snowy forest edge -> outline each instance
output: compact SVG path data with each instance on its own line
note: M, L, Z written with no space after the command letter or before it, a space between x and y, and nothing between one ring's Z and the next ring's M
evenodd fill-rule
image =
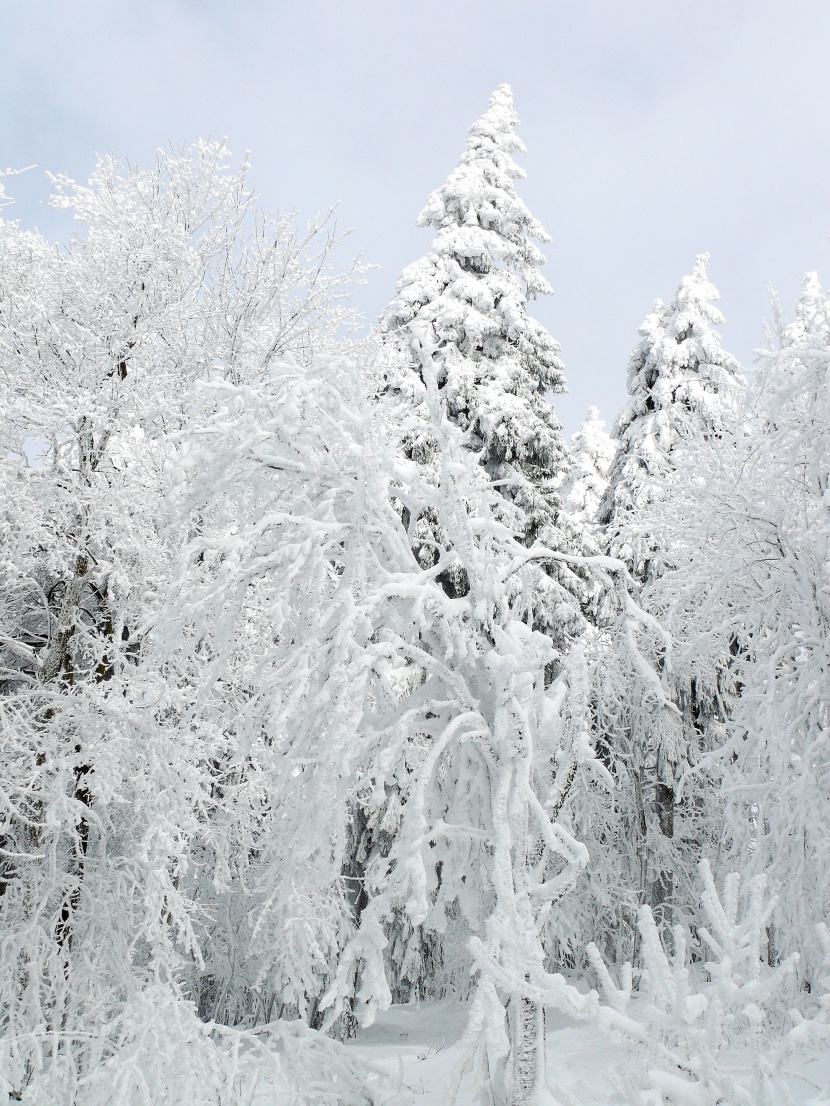
M632 1054L612 1099L637 1105L779 1104L792 1057L826 1049L830 1028L828 667L830 663L830 307L812 274L790 321L778 307L751 380L720 344L718 298L701 255L669 304L654 304L627 365L628 400L608 435L594 408L569 444L554 414L566 378L558 344L531 315L531 301L551 290L541 271L546 235L517 192L522 151L510 89L501 85L470 130L461 160L418 217L433 239L427 254L402 272L396 294L370 338L356 339L349 293L362 268L337 263L342 247L324 221L301 231L290 217L264 215L223 143L202 142L143 171L102 157L87 187L55 176L53 198L81 227L65 247L0 220L0 1005L0 1079L10 1099L34 1104L251 1103L263 1082L296 1103L402 1102L402 1092L342 1044L393 1002L457 996L470 1015L446 1101L543 1105L557 1079L545 1066L545 1011L596 1026Z

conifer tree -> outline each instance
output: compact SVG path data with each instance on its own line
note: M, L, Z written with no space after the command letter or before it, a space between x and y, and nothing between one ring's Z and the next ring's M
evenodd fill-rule
M575 522L591 525L595 523L596 515L608 485L608 474L616 452L616 443L605 430L605 422L600 419L598 407L590 406L580 429L571 437L571 451L574 466L566 472L561 489L563 503Z
M613 429L617 450L599 512L607 552L624 561L640 591L640 603L653 614L660 614L649 591L671 563L672 551L665 535L665 515L679 468L694 466L694 443L720 437L734 422L737 390L742 378L738 362L722 349L716 328L724 319L714 303L719 294L706 275L707 254L702 254L668 306L658 301L640 329L642 339L632 353L628 368L629 399ZM722 717L729 656L687 668L666 663L661 677L674 708L651 715L620 695L620 675L607 668L599 694L601 725L612 737L616 752L625 762L633 799L630 832L639 856L639 897L647 897L660 914L674 895L678 866L689 866L679 858L685 850L697 855L700 835L700 826L683 828L682 811L677 810L677 788L683 772L694 762ZM693 879L683 879L690 891Z
M713 302L720 296L705 274L708 254L698 255L693 272L682 280L673 303L664 306L659 299L639 330L643 338L631 354L627 374L629 400L617 420L612 435L617 443L617 453L609 475L609 485L600 507L599 518L606 528L606 542L611 553L626 561L633 576L643 582L659 573L662 557L658 537L642 525L650 507L664 497L675 468L677 447L698 437L718 437L733 418L735 388L740 378L740 367L733 357L721 349L719 335L714 328L725 321Z
M488 109L472 126L459 165L430 197L417 222L437 231L428 255L403 270L396 294L381 321L381 328L402 354L404 369L394 386L418 407L425 401L420 359L427 355L436 366L441 397L448 418L465 432L465 440L510 507L505 514L527 545L539 538L548 549L578 551L581 541L563 508L555 483L572 464L559 422L546 396L566 390L558 344L528 312L528 301L553 291L539 269L545 260L533 240L548 241L549 237L516 192L515 181L525 175L512 156L525 147L514 131L518 123L509 86L501 84L491 96ZM561 654L582 629L580 604L585 598L579 578L568 568L535 571L529 593L534 624L550 636ZM436 451L425 421L407 443L408 454L429 468ZM422 520L420 557L428 562L435 536L428 533L429 520ZM456 579L455 586L464 592L466 582Z
M749 877L763 876L782 889L767 935L766 957L771 964L797 951L799 977L813 989L820 980L825 954L815 928L830 911L830 861L825 819L830 793L828 702L830 599L830 516L828 509L830 298L809 273L792 323L778 317L747 395L739 425L731 435L705 445L700 464L706 479L686 480L678 488L672 528L677 547L676 565L660 585L677 610L698 610L697 625L689 614L689 645L719 638L735 642L734 668L739 687L726 735L707 760L719 766L724 778L724 830L721 857Z

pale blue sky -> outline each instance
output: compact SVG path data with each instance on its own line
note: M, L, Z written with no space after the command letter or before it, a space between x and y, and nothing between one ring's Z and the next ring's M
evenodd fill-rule
M525 143L523 197L551 234L546 272L557 293L534 311L561 343L571 391L555 405L570 433L593 402L610 423L623 401L625 366L640 323L656 297L669 298L699 251L711 251L710 275L722 294L724 344L746 365L760 344L770 282L790 311L806 269L816 269L830 283L830 5L824 0L699 0L695 3L608 0L465 2L422 0L272 0L0 0L0 166L39 165L38 170L10 182L18 217L52 235L64 233L62 217L41 205L49 193L42 169L87 178L96 152L112 151L146 164L158 146L225 134L234 153L252 150L254 181L266 209L296 209L308 217L339 202L338 223L355 229L345 248L381 265L358 295L360 306L373 319L390 297L400 268L426 251L431 236L413 223L427 195L456 164L469 124L482 112L496 83L512 83Z

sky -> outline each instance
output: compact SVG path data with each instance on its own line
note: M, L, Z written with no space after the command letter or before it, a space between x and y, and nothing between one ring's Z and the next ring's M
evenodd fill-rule
M270 0L0 0L0 167L38 167L5 183L17 204L3 213L58 239L67 235L66 215L49 208L46 169L86 181L98 153L114 153L138 165L151 163L158 147L180 146L203 136L226 137L234 155L252 151L252 179L265 210L296 211L303 222L337 204L337 226L352 230L341 247L344 263L357 253L376 265L355 297L370 324L392 296L400 270L428 250L431 232L414 225L424 201L457 164L469 125L483 112L496 84L511 83L527 152L519 159L528 176L518 190L551 236L545 270L556 296L535 302L533 312L561 344L570 390L554 403L568 434L576 430L588 405L596 405L610 425L625 400L625 368L641 322L657 297L668 301L699 252L710 252L709 275L721 293L723 344L748 368L764 340L763 319L770 317L768 286L775 288L790 315L805 271L816 270L830 283L830 4L825 0L660 0Z

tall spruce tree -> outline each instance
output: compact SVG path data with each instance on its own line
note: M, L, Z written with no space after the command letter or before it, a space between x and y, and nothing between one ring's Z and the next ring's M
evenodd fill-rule
M553 291L539 270L545 259L533 241L550 239L516 192L515 181L525 175L512 156L525 147L514 131L518 123L509 86L501 84L491 96L488 109L472 126L459 165L430 197L417 222L438 232L427 255L404 270L396 294L381 321L381 328L402 354L404 368L394 385L417 407L423 407L425 392L420 360L427 355L436 366L439 390L447 417L465 432L465 440L505 500L505 517L527 545L538 539L550 550L581 551L581 539L565 512L555 485L572 463L548 395L566 390L557 341L528 313L528 300ZM549 635L561 656L583 627L580 605L586 597L578 575L560 564L556 568L528 570L521 595L532 608L532 623ZM426 420L413 428L407 448L413 458L428 468L436 455ZM422 561L431 558L434 535L429 533L430 519L423 519L415 539L423 539L419 551ZM456 579L453 586L464 592L465 581Z
M723 314L713 305L720 295L706 276L707 253L698 256L693 271L680 282L675 299L667 306L658 300L640 328L642 339L632 352L627 371L629 399L615 423L612 435L618 446L599 514L609 552L625 561L635 579L645 582L660 572L664 552L659 547L659 538L644 523L655 514L651 507L665 498L677 461L677 447L701 437L718 437L733 419L735 390L741 378L741 368L733 357L722 350L716 326L723 325Z
M735 423L735 398L742 379L739 363L722 349L716 328L724 319L714 303L719 294L706 275L707 254L702 254L668 306L658 301L640 329L641 340L632 353L628 368L629 399L613 429L617 450L599 512L607 552L625 562L640 593L640 603L653 614L662 615L650 591L672 562L671 541L666 538L664 520L678 471L694 465L695 443L718 438ZM674 709L646 710L620 693L621 676L609 667L601 678L599 713L601 728L611 735L612 753L625 762L632 812L628 835L635 845L638 892L664 915L681 881L690 893L694 885L688 869L701 850L701 804L690 800L679 810L676 792L683 773L696 760L722 720L729 656L686 667L676 659L663 665L662 680Z

